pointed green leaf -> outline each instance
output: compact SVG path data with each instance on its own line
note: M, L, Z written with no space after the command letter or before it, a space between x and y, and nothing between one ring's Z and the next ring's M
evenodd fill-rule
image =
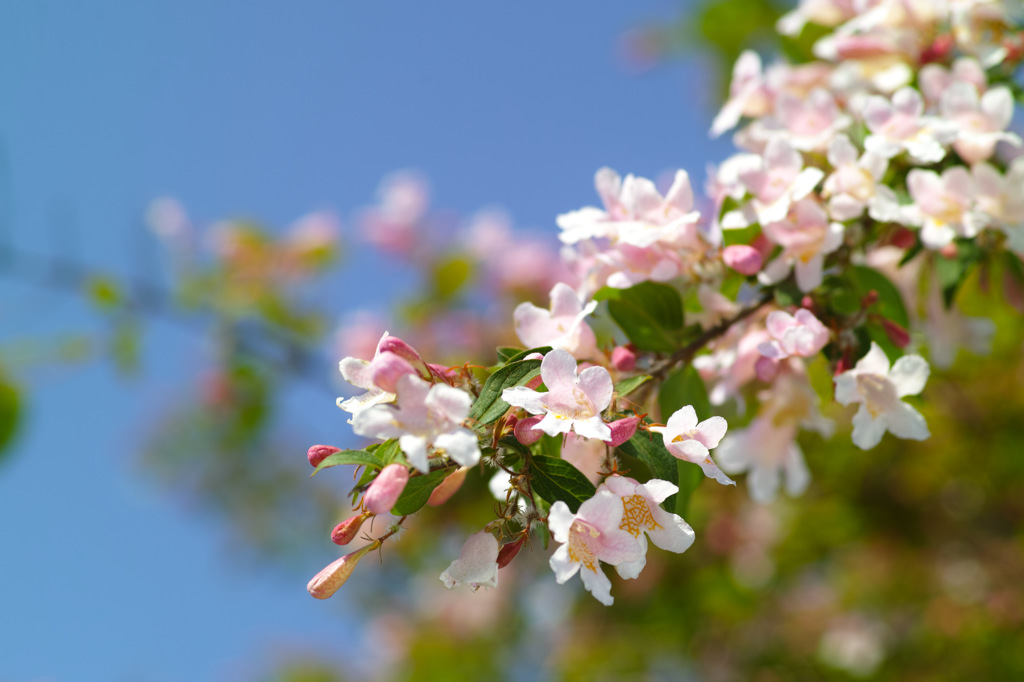
M669 453L664 444L662 434L638 430L630 440L620 445L618 449L646 464L655 478L668 481L674 484L677 483L677 459Z
M667 421L672 414L684 406L692 404L699 420L703 420L712 416L712 410L704 382L697 371L691 364L674 371L663 383L659 392L658 401L662 420Z
M451 468L437 470L425 475L414 476L410 478L404 490L392 509L391 514L398 516L405 516L416 512L426 504L433 490L452 472Z
M603 288L595 294L595 300L607 300L609 313L631 342L639 349L670 353L677 348L684 325L683 304L678 292L671 286L654 282L644 282L628 289Z
M351 449L337 452L330 455L320 462L311 475L315 475L322 470L328 468L340 465L350 465L365 466L369 468L380 469L385 465L377 454L363 450L349 450Z
M582 472L565 460L543 455L534 455L530 460L531 485L534 492L551 504L560 500L566 503L572 512L576 513L583 502L593 497L596 491L595 487Z
M650 375L639 375L617 382L614 386L614 392L624 398L641 385L645 383L652 378Z
M498 420L511 406L500 397L505 388L524 385L540 373L541 360L537 359L510 362L493 373L486 381L479 396L472 406L469 416L483 424L488 424Z

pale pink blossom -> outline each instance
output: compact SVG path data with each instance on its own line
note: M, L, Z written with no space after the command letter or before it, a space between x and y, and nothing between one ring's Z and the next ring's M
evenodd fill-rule
M564 438L560 454L561 458L571 464L582 473L595 485L600 482L607 454L605 442L600 440L581 437L573 433L567 433Z
M363 504L366 510L374 514L384 514L390 511L404 490L409 478L408 468L402 464L394 463L386 466L380 471L367 490L363 499Z
M787 13L780 18L775 26L778 32L784 35L796 37L801 33L805 25L810 22L825 27L833 27L843 23L854 16L856 12L854 0L801 0L796 8Z
M998 142L1003 141L1017 145L1021 145L1021 138L1017 135L1006 131L1013 117L1014 107L1013 95L1007 87L1001 86L990 89L980 96L976 87L970 83L956 82L942 94L940 110L943 117L958 126L958 135L952 146L966 163L973 164L989 159L992 155Z
M711 136L716 137L737 125L742 117L759 117L771 112L772 96L766 86L760 57L754 51L746 50L738 58L733 68L730 97L714 120L711 129Z
M809 195L825 175L822 170L812 167L804 167L803 156L784 138L775 138L768 142L763 155L741 155L737 163L737 176L753 197L743 208L729 212L722 219L722 229L742 228L757 222L763 224L784 219L793 203Z
M866 99L861 114L871 133L865 140L865 149L886 159L893 158L905 150L916 163L934 163L942 160L946 154L945 146L956 140L958 128L951 122L924 115L924 105L920 94L912 88L906 87L897 91L890 100L880 96L871 96Z
M763 264L763 259L759 251L750 246L737 244L725 248L722 253L722 259L726 266L731 268L741 274L749 276L756 274L760 271Z
M692 545L695 535L691 527L678 515L666 511L660 506L665 499L678 492L678 486L666 481L653 479L641 484L630 478L619 475L613 475L606 479L601 488L609 490L620 498L624 511L619 527L638 539L642 557L636 561L619 563L615 568L620 576L627 579L637 578L646 564L646 555L648 547L648 538L659 548L676 553L682 553Z
M372 361L362 360L352 357L345 357L339 364L340 372L346 381L356 387L366 389L367 393L347 399L337 398L337 407L354 415L377 404L392 402L395 398L395 393L384 390L373 382ZM385 331L377 346L373 360L377 360L381 354L381 346L390 335Z
M934 107L938 106L945 91L951 86L957 83L964 83L975 86L976 92L984 94L988 86L986 74L978 60L970 57L962 57L955 60L949 69L939 64L929 64L922 67L919 76L919 85L927 103Z
M803 97L782 92L776 99L774 112L769 116L755 121L740 134L739 147L756 148L758 143L765 143L776 137L784 138L795 149L806 152L824 151L834 137L852 123L851 117L841 112L831 93L819 87Z
M359 435L383 439L398 438L400 447L412 465L425 474L429 471L428 450L432 450L434 454L446 456L463 466L474 466L481 456L477 437L472 431L462 425L470 410L472 399L466 392L444 384L430 384L413 374L406 374L397 381L397 405L374 405L355 414L352 421L354 432Z
M880 184L888 166L888 161L884 157L868 152L858 157L857 149L846 135L838 135L829 145L828 160L834 171L825 179L822 189L822 197L828 200L828 211L833 220L846 221L859 217L867 207L871 206L871 216L877 220L892 221L893 209L898 210L894 193Z
M499 549L498 541L490 532L482 531L469 537L463 546L458 559L454 560L444 572L440 575L440 579L448 589L464 585L469 587L474 592L482 587L487 588L497 587L498 577L498 566L497 561Z
M711 458L709 450L717 446L727 430L726 420L719 416L713 416L703 422L699 422L693 406L684 406L672 415L665 426L651 426L650 431L662 434L665 446L674 457L699 465L706 475L722 484L735 485L735 482L723 473Z
M577 374L577 360L565 350L555 349L546 354L541 365L541 378L549 391L541 393L523 386L507 388L503 391L502 399L511 405L523 408L532 414L543 414L544 418L534 428L553 436L574 431L581 436L607 441L611 436L610 428L601 420L601 413L610 405L613 389L613 384L608 370L599 366L590 367Z
M600 560L614 566L639 561L642 555L639 539L621 526L625 511L622 498L603 486L573 514L564 502L558 500L551 506L548 516L548 524L552 536L560 545L552 555L549 562L559 584L563 584L579 571L585 587L602 604L611 605L614 600L610 593L611 582L600 567Z
M786 278L791 271L795 271L796 282L801 291L808 292L818 287L823 279L824 257L841 247L845 230L842 224L829 221L827 213L817 201L807 199L794 205L790 214L785 220L763 224L763 234L773 242L783 247L782 253L764 267L757 279L764 284L774 284Z
M1004 175L987 163L979 163L971 170L977 187L976 201L978 209L993 222L993 226L1003 231L1008 236L1008 247L1019 254L1024 254L1024 190L1024 155L1014 160Z
M770 389L759 393L760 405L757 416L746 428L735 430L723 438L716 454L719 464L729 474L747 472L747 487L752 499L763 504L774 500L782 483L790 496L800 495L809 483L810 475L795 437L799 428L812 429L827 438L831 436L833 426L831 420L822 417L818 409L818 398L802 370L795 370L793 363L787 363Z
M927 338L929 359L933 365L942 369L951 367L960 349L965 348L976 355L988 355L996 329L995 321L984 317L969 317L962 314L954 308L946 306L938 283L933 281L926 299L926 315L923 321L924 330Z
M933 171L914 169L907 174L907 187L914 202L910 216L914 222L922 225L920 237L923 244L930 249L940 249L951 242L956 236L972 238L987 224L986 216L975 207L976 186L973 178L968 170L961 166L954 166L944 170L941 176Z
M902 357L891 367L885 352L873 341L870 350L853 368L835 377L835 400L841 404L860 403L860 407L853 419L852 442L862 449L869 449L878 444L887 430L902 439L925 440L930 434L923 416L915 409L900 398L921 393L929 375L929 364L919 355L909 355Z
M791 356L810 357L817 354L829 342L830 334L828 330L809 310L801 308L793 315L783 311L774 311L766 318L766 328L773 340L758 345L758 349L765 356L777 361Z
M426 181L422 175L414 171L398 171L382 179L378 188L378 205L363 210L358 219L359 229L366 240L381 248L405 254L415 246L418 229L426 214L429 202L429 191Z
M559 282L550 291L550 307L547 311L528 302L520 303L514 311L515 329L520 341L530 348L546 346L564 350L577 357L595 359L599 357L594 333L584 320L596 309L596 301L585 303L569 285Z
M694 359L693 365L705 381L710 383L709 399L713 405L721 405L731 398L735 398L742 412L745 405L741 390L745 385L756 378L756 364L762 356L757 347L770 338L766 330L758 326L735 325L716 345L712 353L698 356Z

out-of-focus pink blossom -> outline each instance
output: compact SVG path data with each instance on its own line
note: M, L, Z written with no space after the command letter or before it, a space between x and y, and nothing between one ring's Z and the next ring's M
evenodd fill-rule
M784 220L763 225L763 232L771 241L783 247L783 253L766 265L759 275L759 280L765 284L773 284L783 280L794 269L797 284L801 291L808 292L819 286L823 278L824 256L839 248L843 241L844 229L841 223L829 222L827 212L815 200L807 199L796 204L788 217Z
M550 293L550 308L545 310L527 302L519 304L514 311L514 317L517 336L529 348L548 346L564 350L577 357L595 359L599 357L594 333L584 320L596 309L596 301L584 302L571 287L563 283L556 283Z
M859 217L866 207L870 207L870 215L877 220L892 221L898 217L898 206L895 194L881 183L888 166L887 158L868 152L858 157L857 149L845 135L839 135L831 141L827 157L834 170L825 180L822 190L822 197L828 200L829 215L835 220L844 221Z
M364 210L358 218L359 229L365 239L380 248L399 253L407 253L415 246L419 224L425 217L429 201L429 189L423 176L414 171L400 171L383 178L378 189L378 205Z
M737 176L754 198L740 209L728 212L722 219L722 229L734 229L746 227L756 222L764 224L785 219L793 203L807 197L824 177L823 171L813 167L805 167L802 155L785 138L777 137L769 141L762 156L754 155L741 155L737 160Z
M737 244L725 248L722 254L723 262L729 267L741 274L748 276L757 274L761 269L763 265L763 259L759 251L750 246Z
M482 531L473 535L465 542L458 558L441 574L440 579L448 589L463 585L468 586L474 592L481 588L493 588L497 586L498 576L498 560L499 547L498 542L490 532Z
M614 369L621 372L630 372L635 369L637 360L637 355L635 347L631 344L627 344L623 346L618 346L613 349L611 356L611 364Z
M961 166L954 166L944 170L941 176L933 171L914 169L907 174L907 187L914 201L912 217L915 222L922 224L921 241L929 249L940 249L951 243L955 236L973 237L986 225L986 217L975 208L976 185L973 178L968 170Z
M867 97L861 113L871 133L865 140L866 150L887 159L892 158L904 151L917 163L935 163L942 160L946 154L945 146L957 139L958 127L952 122L924 115L924 104L917 90L907 87L896 91L891 100L878 96Z
M791 356L810 357L817 354L828 343L830 336L828 329L808 310L802 308L792 315L783 311L774 311L767 317L766 327L773 340L758 345L758 349L765 356L777 361Z
M729 99L714 120L711 129L711 137L716 137L737 125L742 117L758 117L767 114L771 109L772 97L765 84L760 57L755 52L747 50L740 55L733 68Z
M1013 117L1014 105L1013 95L1007 87L1001 86L990 89L980 96L976 86L958 81L946 89L941 98L940 111L945 119L954 123L958 128L958 135L952 146L966 163L973 164L989 159L992 155L998 142L1003 141L1019 146L1022 141L1018 135L1006 131Z

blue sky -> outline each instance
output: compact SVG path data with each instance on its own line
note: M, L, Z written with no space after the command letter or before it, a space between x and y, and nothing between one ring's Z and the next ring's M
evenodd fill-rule
M553 231L555 215L595 202L592 175L602 165L651 177L682 166L702 184L705 164L728 153L729 143L706 139L716 99L709 72L695 60L636 75L623 66L616 49L622 32L642 21L674 18L680 3L662 0L613 3L353 2L310 0L286 3L180 0L70 2L19 0L0 6L0 145L6 157L0 211L19 249L70 256L121 275L144 268L141 211L156 196L175 195L200 222L247 214L279 226L315 208L334 209L344 218L370 200L381 175L412 166L428 174L438 204L464 213L500 203L524 226ZM0 357L30 390L29 414L14 454L0 471L0 681L248 679L270 663L280 647L326 646L355 624L343 601L324 604L307 597L304 583L319 567L253 566L233 553L223 524L186 501L173 497L140 472L135 455L149 425L186 385L180 377L202 366L203 343L183 332L156 323L146 337L145 372L136 381L121 381L107 365L26 368L9 349L62 333L98 329L95 316L75 298L0 277ZM322 428L309 443L345 424L330 401L299 395L288 403ZM395 289L383 282L332 300L340 317L354 295L384 302Z

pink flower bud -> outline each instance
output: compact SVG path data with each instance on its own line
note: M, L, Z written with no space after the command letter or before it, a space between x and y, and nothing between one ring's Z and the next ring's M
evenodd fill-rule
M629 372L635 369L637 358L635 347L631 344L614 348L611 355L611 363L614 368L621 372Z
M307 455L310 466L317 467L325 459L332 454L340 451L340 448L326 445L314 445L308 449Z
M469 467L461 467L455 471L444 479L430 494L427 504L431 506L440 506L446 502L458 491L466 477Z
M611 431L611 439L609 442L612 447L617 447L630 439L635 433L641 420L636 416L619 419L608 424Z
M498 553L497 564L499 569L503 568L509 564L517 555L524 545L528 536L524 535L517 540L507 543L501 547Z
M367 554L380 546L381 542L378 540L336 560L323 569L307 583L307 590L312 597L319 599L326 599L333 595L347 580L353 572L358 562Z
M766 382L770 382L777 376L779 369L779 364L778 360L761 355L755 363L755 372L759 380Z
M426 367L426 365L417 351L407 343L395 336L389 336L382 340L379 347L380 353L390 352L395 354L402 358L415 367Z
M525 384L526 387L532 389L537 389L543 382L543 378L539 375L530 380Z
M907 346L910 342L910 336L907 330L895 322L888 319L882 318L881 323L889 339L898 347L903 348Z
M532 416L517 421L514 428L514 434L517 440L524 445L530 445L538 441L543 434L542 430L532 428L544 418L541 416Z
M399 378L407 374L415 374L416 370L403 358L393 352L383 352L371 362L372 369L371 380L373 384L390 393L397 393L397 382Z
M391 510L403 491L409 479L409 472L405 465L394 463L384 467L370 485L363 499L363 504L367 511L373 514L384 514Z
M340 523L333 529L331 536L333 543L340 545L345 545L352 541L358 533L362 524L371 514L363 513L352 517Z
M757 274L761 269L763 265L763 259L760 253L754 247L743 245L734 245L726 247L723 251L722 257L725 264L739 273L747 276Z
M458 367L453 368L438 364L428 363L427 366L430 372L435 376L441 379L447 383L451 383L459 378L460 372Z

